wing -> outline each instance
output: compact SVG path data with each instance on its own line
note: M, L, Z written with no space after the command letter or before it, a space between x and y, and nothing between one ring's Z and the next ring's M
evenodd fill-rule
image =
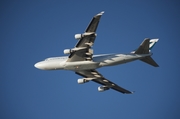
M79 71L75 72L77 74L86 78L88 78L95 82L107 87L115 90L122 93L127 94L131 94L134 92L131 92L121 87L105 78L99 73L95 70L87 70L83 71Z
M80 38L77 44L75 45L74 52L72 52L69 56L69 60L68 58L67 62L80 61L84 61L89 60L87 61L92 61L93 50L91 48L94 43L96 36L96 30L99 23L99 21L101 17L104 12L102 12L94 16L90 23L85 31L85 33L81 34L82 36L81 40Z

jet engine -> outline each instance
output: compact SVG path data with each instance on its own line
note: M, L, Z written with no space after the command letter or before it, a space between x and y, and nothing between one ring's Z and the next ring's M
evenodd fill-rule
M84 37L88 36L95 37L98 35L93 32L87 33L88 32L81 34L75 34L75 39L79 40Z
M64 54L69 54L73 52L73 50L69 49L65 49L64 52Z
M75 34L75 39L80 40L81 39L83 35L81 34Z
M90 82L84 78L81 79L79 79L77 80L78 84L83 84L87 82Z
M103 92L104 91L109 90L109 87L105 86L99 86L98 89L99 92Z
M78 51L86 49L86 47L82 47L78 48L66 49L64 50L64 54L68 54ZM90 52L90 51L89 50L89 52Z

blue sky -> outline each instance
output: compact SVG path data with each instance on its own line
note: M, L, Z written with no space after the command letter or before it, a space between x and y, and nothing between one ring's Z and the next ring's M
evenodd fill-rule
M180 119L180 90L179 86L180 82L180 70L179 53L180 49L179 44L180 32L180 2L177 0L166 1L158 0L110 0L99 1L93 0L89 1L81 0L72 1L58 0L29 1L25 0L0 0L0 54L1 58L0 67L0 119L55 119L59 118L64 119L79 119L83 118L90 119L94 118L103 119L115 118L138 119L158 119L162 118L167 119L171 118L176 119ZM131 95L125 95L112 90L101 93L97 91L98 84L91 82L81 85L77 84L77 79L81 77L70 71L42 71L33 67L35 63L46 58L54 56L63 56L63 50L67 48L73 48L77 41L73 38L75 33L83 33L92 17L102 11L106 11L101 19L97 32L98 36L94 45L94 50L95 54L112 53L127 53L137 48L144 38L159 38L160 40L153 49L153 58L161 67L155 68L142 62L138 61L126 64L98 69L98 71L110 80L129 90L137 92Z

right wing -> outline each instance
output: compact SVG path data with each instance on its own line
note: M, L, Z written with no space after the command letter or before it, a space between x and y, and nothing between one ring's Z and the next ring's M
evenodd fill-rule
M92 61L93 50L90 48L93 46L96 36L96 30L98 26L100 19L104 12L100 12L100 13L94 16L84 33L82 38L80 39L79 40L75 46L74 50L75 49L79 49L77 51L73 52L69 55L69 59L66 61L69 62L80 61L84 61L89 60L87 61Z
M131 94L134 92L131 92L121 87L105 78L99 73L95 70L85 70L85 71L83 70L81 71L76 71L75 73L86 78L102 85L108 88L110 88L122 93L127 94Z

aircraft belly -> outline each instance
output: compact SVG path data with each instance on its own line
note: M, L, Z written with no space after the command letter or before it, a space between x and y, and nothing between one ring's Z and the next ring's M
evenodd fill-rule
M69 70L84 70L95 69L99 67L99 63L98 62L86 61L77 61L75 62L66 62L64 68L64 69Z
M99 66L109 66L121 64L126 63L124 58L118 58L118 60L116 59L109 59L105 60L99 64L101 65Z
M139 58L133 55L120 55L117 57L110 58L103 60L100 64L100 66L110 66L122 64L133 61L139 59Z

